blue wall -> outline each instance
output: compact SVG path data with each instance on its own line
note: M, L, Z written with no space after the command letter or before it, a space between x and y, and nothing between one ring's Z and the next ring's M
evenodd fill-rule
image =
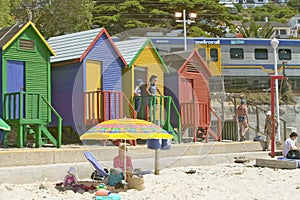
M122 91L122 70L121 70L124 65L110 42L104 33L99 39L91 49L85 58L85 59L92 60L101 61L102 63L102 79L103 83L102 84L103 90L109 90Z
M122 91L122 67L124 67L124 63L123 63L105 34L102 34L98 41L95 44L91 49L85 58L85 60L94 60L101 61L102 63L102 90ZM119 96L117 96L115 101L111 101L107 100L107 105L111 104L114 108L115 104L118 104L115 106L119 107ZM112 115L112 118L116 118L120 115L118 109L117 112L112 111L110 114ZM115 99L114 94L113 96L112 94L111 99ZM109 111L107 108L107 113L105 114L109 115Z
M72 107L73 99L72 93L73 93L75 83L76 79L82 79L80 76L80 63L74 63L76 64L71 64L63 66L53 67L52 67L51 71L52 77L51 75L51 80L52 86L51 84L52 94L52 104L53 106L62 117L63 119L63 126L71 126L76 130L75 124L74 123ZM53 121L51 125L56 125L57 123L57 117L52 117ZM82 89L81 89L81 93L84 90ZM79 90L80 90L80 88L75 88ZM76 80L79 81L81 80Z

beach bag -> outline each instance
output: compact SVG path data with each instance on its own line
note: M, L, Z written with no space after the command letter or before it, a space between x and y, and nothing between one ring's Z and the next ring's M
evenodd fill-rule
M290 150L287 154L287 156L286 157L290 159L300 159L300 152L297 150Z
M133 176L129 177L131 176L127 177L128 187L130 189L135 189L139 191L143 190L144 188L144 180L142 176L141 177L134 175Z
M109 178L108 185L112 186L116 186L117 183L121 183L122 185L122 181L124 178L123 173L114 169L111 169L110 172Z

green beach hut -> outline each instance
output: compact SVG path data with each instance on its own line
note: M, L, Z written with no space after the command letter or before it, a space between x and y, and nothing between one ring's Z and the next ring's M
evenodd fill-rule
M61 118L51 105L50 64L50 56L56 55L32 22L28 22L23 24L16 24L10 27L0 29L0 46L1 50L0 55L1 63L0 61L1 72L0 76L1 80L0 85L1 107L0 116L12 127L11 135L16 134L16 143L18 147L26 146L27 136L31 135L34 140L35 146L39 147L45 144L50 143L57 147L61 146L61 126L60 124L58 130L54 136L48 131L47 126L51 121L51 117L59 117L58 123L61 124ZM8 133L4 135L4 144L7 144Z

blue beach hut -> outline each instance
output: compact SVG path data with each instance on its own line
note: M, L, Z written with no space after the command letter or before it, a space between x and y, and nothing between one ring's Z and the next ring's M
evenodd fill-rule
M61 114L65 119L63 125L66 129L67 127L71 128L80 134L93 125L106 120L123 117L122 105L124 100L122 90L122 69L127 65L105 28L99 28L90 30L49 38L48 42L56 52L57 57L51 57L52 78L52 101L54 106Z

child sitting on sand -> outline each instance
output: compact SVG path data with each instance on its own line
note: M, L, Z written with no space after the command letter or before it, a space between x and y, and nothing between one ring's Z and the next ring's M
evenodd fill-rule
M68 171L67 170L68 174L65 177L63 183L64 186L67 187L65 186L70 186L76 184L77 182L76 175L76 171L75 167L70 167Z

